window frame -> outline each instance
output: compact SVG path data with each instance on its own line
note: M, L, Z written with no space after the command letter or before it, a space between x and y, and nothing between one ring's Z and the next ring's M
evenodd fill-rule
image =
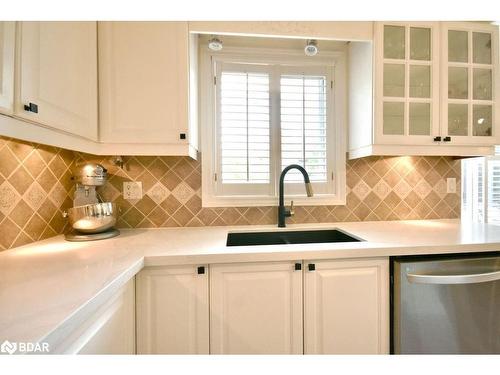
M272 141L280 138L280 128L272 125L279 122L280 110L279 95L270 95L270 100L278 101L270 104L270 147L271 157L269 195L250 194L246 195L230 194L223 195L219 194L220 179L217 137L218 128L217 119L219 108L216 100L219 81L215 82L217 75L217 67L221 64L244 64L285 65L288 73L297 67L308 69L329 68L333 88L328 92L330 104L327 115L327 151L328 167L327 174L329 190L325 193L320 194L320 188L314 197L307 198L302 183L286 184L285 195L287 199L293 199L296 205L344 205L346 201L346 123L345 119L346 93L346 68L344 51L324 52L321 56L307 57L298 51L280 50L272 50L261 48L236 48L226 47L220 52L213 52L201 46L200 57L200 101L202 170L202 207L226 207L271 206L278 204L278 174L281 169L281 142ZM277 88L270 83L270 93ZM276 163L272 163L273 157Z

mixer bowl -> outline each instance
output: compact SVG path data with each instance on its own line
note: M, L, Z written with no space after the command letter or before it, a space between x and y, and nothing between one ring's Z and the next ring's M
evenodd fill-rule
M101 233L113 227L116 222L118 214L118 210L115 203L107 202L100 203L78 206L68 209L68 211L63 215L68 218L70 224L74 230L83 233Z

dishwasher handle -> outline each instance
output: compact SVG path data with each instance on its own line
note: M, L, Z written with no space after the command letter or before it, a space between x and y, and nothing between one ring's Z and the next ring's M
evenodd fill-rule
M444 275L420 274L407 273L407 278L410 283L423 284L441 284L445 285L452 284L469 284L487 282L493 281L500 280L500 271L496 271L492 272L473 274L466 274Z

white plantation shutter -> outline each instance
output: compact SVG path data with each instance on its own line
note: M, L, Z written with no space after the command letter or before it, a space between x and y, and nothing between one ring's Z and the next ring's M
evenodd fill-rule
M291 164L299 164L306 169L312 182L326 182L327 174L327 77L302 74L281 75L280 84L281 156L281 165L282 169ZM289 172L286 178L286 182L302 182L303 178L300 172L294 170Z
M500 224L500 156L493 157L485 157L466 159L462 161L462 219L474 222L486 222L496 224Z
M222 183L269 183L270 177L270 116L269 93L269 74L262 73L224 71L221 73L220 112L221 175Z
M486 203L484 199L485 167L485 158L472 158L462 160L462 200L461 215L463 220L475 222L485 222L485 205Z
M488 174L487 199L488 204L487 209L488 223L496 223L500 224L500 158L495 158L487 159Z

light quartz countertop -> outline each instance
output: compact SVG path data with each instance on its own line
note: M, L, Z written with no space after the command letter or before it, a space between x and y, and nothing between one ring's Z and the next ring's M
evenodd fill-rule
M466 224L456 220L426 220L422 221L393 221L290 225L282 230L337 228L364 240L360 242L234 247L225 247L227 232L238 231L260 231L279 230L274 226L254 226L142 229L123 230L120 236L112 239L90 242L67 242L60 236L6 251L0 253L0 343L7 339L11 341L42 341L55 342L66 332L94 311L145 266L299 260L380 257L403 255L480 252L485 251L500 251L500 227L486 224Z

